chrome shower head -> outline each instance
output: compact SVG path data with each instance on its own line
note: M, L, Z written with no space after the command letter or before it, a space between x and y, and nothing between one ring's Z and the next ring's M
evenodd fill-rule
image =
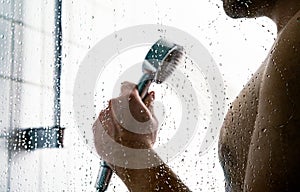
M172 73L180 62L183 57L183 47L173 43L169 42L164 39L160 39L154 44L148 52L143 63L142 68L144 74L143 75L138 84L138 90L141 97L143 98L147 91L151 83L154 82L159 84L165 81Z

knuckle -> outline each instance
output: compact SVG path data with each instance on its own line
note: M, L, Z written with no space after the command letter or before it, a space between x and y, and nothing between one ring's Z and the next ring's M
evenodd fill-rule
M109 104L115 103L117 99L115 98L113 98L109 100Z
M137 99L139 96L138 92L134 89L131 91L130 92L128 95L128 96L131 100L132 98Z

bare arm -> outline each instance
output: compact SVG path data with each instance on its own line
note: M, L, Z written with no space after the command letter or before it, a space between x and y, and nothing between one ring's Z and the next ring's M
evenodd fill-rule
M114 169L116 173L123 181L126 185L130 191L135 192L142 192L140 191L147 192L157 191L166 192L188 192L190 191L175 173L164 163L163 163L158 166L142 169L132 169L121 167L115 167ZM154 154L154 151L150 152Z
M94 124L93 129L95 146L99 155L103 158L123 181L131 192L150 192L155 191L170 192L174 191L179 192L187 192L189 190L170 168L162 161L152 148L156 138L157 125L157 121L152 109L152 103L154 96L148 93L146 98L142 101L134 84L128 82L123 84L120 97L110 100L108 108L100 113L99 117Z

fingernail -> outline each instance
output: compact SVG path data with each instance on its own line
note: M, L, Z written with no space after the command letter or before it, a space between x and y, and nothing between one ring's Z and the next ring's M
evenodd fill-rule
M153 100L155 99L155 92L153 91L151 91L150 94Z

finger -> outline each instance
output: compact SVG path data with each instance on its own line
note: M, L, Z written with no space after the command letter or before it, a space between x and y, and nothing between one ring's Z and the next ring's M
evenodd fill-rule
M116 117L114 116L112 112L113 108L113 103L116 102L116 99L111 99L107 108L101 111L98 118L102 126L105 131L110 137L115 139L119 134L120 132L120 127L116 125L115 121L114 121ZM119 117L118 117L119 119L121 118Z
M147 108L151 108L153 104L155 97L155 92L153 91L152 90L149 94L148 92L143 101Z
M151 116L151 113L141 98L139 94L137 89L134 89L129 96L129 108L132 115L137 121L143 122L148 121ZM149 104L151 103L149 102L148 102Z
M126 81L124 82L122 82L121 85L121 91L120 95L129 95L135 88L136 90L136 84Z
M145 106L147 107L151 114L151 116L153 123L157 124L153 126L157 127L158 121L154 113L154 108L153 106L155 98L155 92L153 91L149 92L151 93L147 93L146 97L144 99ZM156 140L152 138L153 142L154 141ZM156 138L156 135L154 135L154 138Z

